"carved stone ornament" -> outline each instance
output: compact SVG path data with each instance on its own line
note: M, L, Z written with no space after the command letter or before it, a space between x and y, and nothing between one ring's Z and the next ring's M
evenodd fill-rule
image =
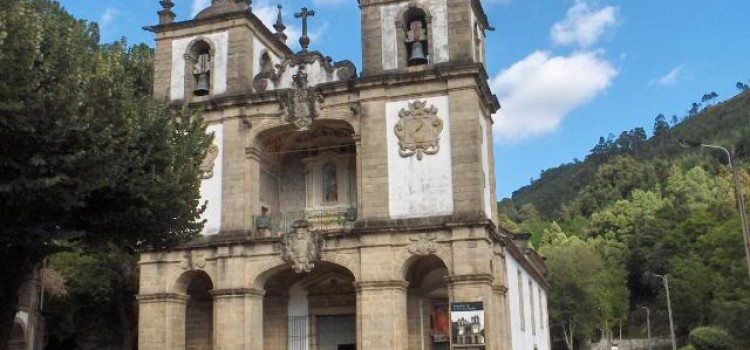
M282 111L283 109L283 117L285 121L296 125L300 131L308 130L313 121L317 116L319 110L322 106L324 102L323 96L316 92L308 88L307 75L304 70L304 64L293 77L293 85L291 90L280 96Z
M427 107L427 101L415 101L408 104L408 108L403 108L399 113L399 119L394 128L395 133L399 140L399 154L403 157L409 157L416 154L418 160L422 160L424 154L431 155L437 154L440 148L439 142L440 140L440 135L443 129L443 120L437 115L438 111L436 107L432 106Z
M206 264L205 258L202 254L198 253L194 254L190 251L186 251L183 255L183 259L181 260L179 265L183 270L187 270L204 269Z
M436 239L435 235L429 234L422 234L417 238L409 238L413 242L408 250L411 254L418 255L427 255L434 254L437 250L434 243Z
M213 169L215 165L215 161L217 158L219 153L219 149L217 145L212 143L209 147L205 156L200 166L201 173L203 179L208 179L212 178L214 173Z
M291 262L293 271L297 273L310 272L316 263L321 260L321 247L322 239L319 233L310 230L308 222L304 220L298 220L293 223L292 232L285 234L281 239L281 258L287 262Z

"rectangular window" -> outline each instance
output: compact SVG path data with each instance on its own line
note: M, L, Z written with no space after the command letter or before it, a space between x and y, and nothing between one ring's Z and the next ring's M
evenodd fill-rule
M531 322L532 334L536 336L536 323L535 319L536 313L534 300L533 289L532 281L530 279L528 283L529 289L529 298L530 302L531 318Z
M524 309L525 309L523 293L523 287L522 274L520 269L518 269L517 272L518 297L518 305L519 309L520 321L521 331L525 331L525 318Z
M541 288L538 288L539 301L540 317L540 329L544 329L545 325L544 323L545 321L545 316L544 312L545 308L543 303L542 294Z

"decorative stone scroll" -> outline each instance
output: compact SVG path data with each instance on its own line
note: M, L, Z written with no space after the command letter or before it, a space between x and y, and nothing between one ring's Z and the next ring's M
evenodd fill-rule
M209 147L203 160L200 166L200 170L202 175L202 179L208 179L212 178L214 173L213 169L215 165L215 160L217 159L219 152L219 147L215 144L212 143Z
M437 238L432 234L422 234L417 238L409 238L413 242L408 250L411 254L418 255L428 255L433 254L437 252L434 242Z
M291 262L293 271L297 273L310 272L313 268L315 264L321 260L321 252L322 238L319 233L309 229L309 223L304 220L298 220L293 223L292 232L285 234L281 239L281 259L287 262Z
M204 269L206 265L206 260L203 254L199 253L195 253L195 254L191 251L186 251L183 255L183 259L181 260L179 265L181 269L185 270L189 270Z
M280 94L280 98L284 121L297 125L300 131L308 130L313 121L316 117L324 102L323 96L316 91L311 91L307 85L307 75L302 65L293 77L293 86L291 90L285 93Z
M440 135L443 129L443 120L437 115L438 109L434 106L427 106L427 101L416 101L408 104L408 108L403 108L399 113L399 119L394 128L395 133L399 140L399 154L404 158L412 156L416 154L418 160L422 160L424 154L431 155L437 154L440 148L439 142L440 140Z

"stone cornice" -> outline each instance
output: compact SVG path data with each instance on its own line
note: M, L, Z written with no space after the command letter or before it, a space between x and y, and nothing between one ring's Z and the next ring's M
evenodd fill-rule
M166 302L170 302L185 303L188 297L185 295L173 293L155 293L153 294L145 294L137 295L136 298L139 304L152 303Z
M386 281L362 281L353 283L354 287L359 291L364 290L393 289L401 289L406 290L409 284L407 281L399 280L390 280Z
M475 284L479 283L484 284L491 284L494 279L491 274L471 274L467 275L451 275L445 277L446 282L451 285L464 284Z
M237 297L252 296L261 297L265 295L265 290L258 289L254 288L230 288L226 289L215 289L208 292L215 298L230 298Z

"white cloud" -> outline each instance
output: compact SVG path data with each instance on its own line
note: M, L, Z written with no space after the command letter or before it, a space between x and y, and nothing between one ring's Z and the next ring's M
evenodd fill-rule
M598 10L594 4L587 0L576 0L575 4L568 10L565 18L561 21L554 24L549 32L554 44L561 45L577 45L582 48L590 47L595 44L604 33L618 24L618 16L619 8L611 6L607 6Z
M253 2L253 12L272 32L276 32L272 25L276 22L278 12L277 5L267 0ZM298 50L300 46L298 41L301 36L301 24L296 24L300 21L296 19L294 23L290 23L290 19L294 18L292 13L288 13L286 9L282 9L282 16L287 29L283 32L288 36L286 43L294 50ZM308 18L308 34L311 42L310 49L315 50L314 46L326 32L328 28L328 22L323 22L322 24L314 23L315 19Z
M211 0L193 0L192 2L192 6L191 17L195 17L199 12L205 9L211 5Z
M654 85L665 86L673 86L677 84L682 76L682 72L684 68L684 64L680 64L672 69L666 74L656 79L652 79L648 84L650 86Z
M107 8L100 18L99 23L101 27L105 27L109 25L115 18L118 13L118 11L114 8L109 7L111 8Z
M618 72L610 63L603 59L600 52L578 52L565 56L552 56L547 51L536 51L497 75L490 82L491 89L497 94L502 106L493 126L494 138L501 142L517 142L542 135L554 131L564 118L574 109L590 101L607 89Z

